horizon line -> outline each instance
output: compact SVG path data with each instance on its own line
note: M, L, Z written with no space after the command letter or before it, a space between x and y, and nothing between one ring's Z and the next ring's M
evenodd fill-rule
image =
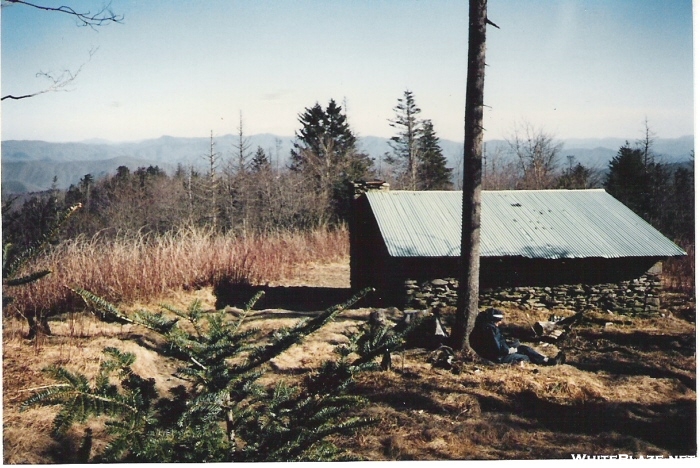
M12 138L8 139L2 138L1 142L19 141L24 142L42 142L54 144L108 144L112 145L125 144L135 144L167 138L180 139L209 139L209 136L177 136L164 134L159 136L154 137L130 140L112 140L97 137L78 140L72 140L60 141L40 139L18 139ZM641 138L633 139L617 136L608 136L606 137L572 137L562 138L554 137L553 140L557 142L563 142L575 140L623 140L631 142L641 141ZM286 135L279 135L268 132L249 134L244 139L265 135L269 135L281 139L288 139L293 142L297 137ZM694 138L694 134L690 133L676 137L663 137L657 136L651 141L666 140L677 140L687 138ZM357 136L358 140L364 138L376 138L385 140L389 140L392 138L373 135ZM455 143L463 143L463 139L457 140L438 137L440 141L447 141ZM238 137L237 134L227 133L225 134L212 137L215 138ZM491 139L484 139L484 142L495 141L509 141L505 138L495 138Z

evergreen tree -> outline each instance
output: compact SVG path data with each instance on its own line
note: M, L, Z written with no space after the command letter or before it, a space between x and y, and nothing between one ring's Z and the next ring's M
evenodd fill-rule
M644 152L638 148L631 148L628 142L620 148L617 154L609 163L609 171L604 186L607 192L620 201L637 214L641 216L647 209L647 183L646 168L644 162Z
M356 139L347 122L347 117L343 114L342 109L331 99L325 110L317 102L312 108L306 108L304 113L300 114L298 119L302 127L295 135L297 140L291 152L291 168L296 171L310 171L314 176L322 181L327 181L333 178L334 173L345 159L353 156L356 151Z
M684 243L694 241L695 198L694 183L694 175L691 164L690 168L684 167L678 167L674 172L669 195L668 209L665 212L665 230L675 239Z
M574 156L568 156L570 161L570 165L559 178L556 184L556 187L562 189L587 189L594 188L598 180L594 170L581 164L580 162L573 165L575 159Z
M418 183L418 190L447 190L451 189L453 185L451 179L452 169L446 167L447 159L443 156L441 147L439 145L439 139L435 133L433 124L431 120L424 120L418 143L419 150Z
M11 243L20 248L24 248L36 243L51 229L57 220L62 207L57 195L57 191L52 191L34 194L29 198L18 208L10 208L14 201L9 202L3 213L2 226L4 243Z
M651 151L649 141L645 139L637 148L631 148L628 143L621 147L616 156L609 164L609 170L604 186L607 191L641 217L668 236L677 239L690 240L691 214L686 212L686 208L694 205L689 199L693 193L692 174L683 167L672 173L668 165L656 161L654 155Z
M647 207L646 211L642 216L651 224L664 233L667 227L664 222L665 215L671 208L669 201L673 189L672 184L672 175L668 165L660 162L651 161L647 167ZM667 230L665 235L672 235Z
M162 336L168 345L160 350L182 362L176 375L192 384L173 389L169 397L158 396L154 379L138 375L133 369L134 355L108 347L97 376L92 382L84 376L60 367L46 369L58 383L43 388L26 400L23 409L36 405L59 405L59 411L53 422L54 436L61 436L75 423L94 417L106 417L110 442L90 461L103 462L190 462L317 461L347 459L345 455L327 439L329 435L349 433L374 421L348 414L366 401L350 392L354 376L359 372L378 368L374 359L399 348L406 333L392 334L385 329L364 329L336 348L338 358L324 363L318 370L308 373L296 386L280 383L272 387L261 384L259 380L270 361L326 324L369 291L362 291L343 304L331 308L290 328L279 330L262 341L256 329L243 329L242 324L260 293L250 301L247 309L238 320L223 311L205 312L196 300L185 312L168 306L163 313L140 312L128 315L109 303L83 290L75 290L94 310L100 318L142 326ZM90 436L88 432L81 447L82 461L88 461Z
M266 153L262 147L258 146L256 151L251 162L251 169L254 173L258 173L272 169Z
M27 265L47 248L56 238L60 229L75 212L81 208L81 204L76 204L57 214L51 226L46 227L41 236L29 245L19 248L8 242L3 241L2 264L2 302L3 308L13 301L12 296L6 295L8 288L23 286L37 281L51 273L50 269L30 272L25 271ZM29 314L25 316L29 326L28 338L34 338L39 332L50 336L51 332L46 310L36 310L34 314ZM3 204L3 214L10 208Z
M631 148L627 142L619 151L609 164L609 170L604 186L607 191L637 214L656 227L662 229L662 219L667 207L667 200L669 193L671 175L665 165L655 161L648 148Z
M126 181L129 179L130 171L128 167L124 166L119 166L117 169L117 173L115 179L117 181ZM179 170L181 166L178 162L178 170Z
M412 91L406 89L402 98L398 98L398 104L394 107L395 117L390 120L390 125L398 130L398 135L391 138L390 145L393 150L394 155L388 155L385 160L390 164L399 166L402 174L400 184L410 190L417 190L419 186L418 178L420 153L419 142L421 131L421 123L418 117L421 111L417 106Z
M319 203L325 204L334 217L344 219L348 214L352 192L349 187L348 181L365 179L371 175L372 160L368 156L357 149L357 140L349 125L341 107L331 99L325 110L317 103L298 116L302 127L296 134L296 141L291 152L291 170L304 174L312 183L319 198Z

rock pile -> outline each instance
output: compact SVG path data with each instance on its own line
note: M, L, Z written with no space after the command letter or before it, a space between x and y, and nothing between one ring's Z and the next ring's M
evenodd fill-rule
M480 291L480 306L500 307L498 306L517 307L524 309L565 309L572 310L595 309L626 313L653 312L659 310L661 283L659 276L654 274L647 274L637 279L615 283L592 285L585 284L538 287L525 287L493 288ZM444 278L419 283L413 279L405 281L406 307L420 309L435 307L456 306L458 282L455 278Z

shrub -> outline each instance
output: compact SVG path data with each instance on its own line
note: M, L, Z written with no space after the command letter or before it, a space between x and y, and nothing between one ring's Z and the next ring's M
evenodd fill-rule
M362 291L343 304L330 308L317 316L300 322L292 328L279 330L261 342L254 331L240 328L248 312L260 295L253 297L241 319L233 319L223 311L205 313L195 301L186 312L166 306L171 315L144 311L128 316L106 301L84 290L75 290L102 318L136 323L161 335L167 343L160 351L175 357L183 364L176 375L188 381L190 385L175 388L169 397L158 397L153 379L137 375L133 370L134 356L112 348L105 349L105 358L94 381L59 366L46 369L57 383L34 394L23 405L23 409L35 405L59 405L60 409L53 423L54 435L62 434L75 423L97 416L105 416L110 440L104 450L90 459L92 434L87 431L76 461L123 462L309 461L347 459L346 455L327 440L329 435L349 432L373 421L349 415L350 410L364 404L364 399L349 393L355 373L376 367L372 359L388 349L400 345L400 337L394 335L389 341L381 338L356 337L337 348L339 357L304 377L299 385L278 384L270 389L258 383L268 362L330 321L341 311L361 298L368 290ZM363 336L377 331L365 329Z
M670 290L684 293L694 297L695 291L695 249L694 242L680 245L687 253L685 257L671 258L666 260L663 265L663 272L664 286Z

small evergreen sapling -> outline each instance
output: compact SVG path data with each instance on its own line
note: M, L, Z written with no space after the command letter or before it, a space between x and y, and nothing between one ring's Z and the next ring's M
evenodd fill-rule
M104 415L108 418L106 427L111 439L104 451L94 457L91 461L116 462L312 461L346 459L346 455L327 440L330 435L348 433L373 421L348 414L365 403L362 398L349 393L355 374L374 365L365 353L376 356L376 347L372 345L361 349L354 344L362 339L351 339L350 344L338 347L339 358L328 362L293 385L282 381L270 389L258 382L270 361L326 324L368 292L362 291L343 304L331 308L290 328L279 330L262 342L258 330L241 328L248 314L261 293L253 298L240 318L234 321L225 311L205 312L196 301L185 311L163 307L177 318L169 319L162 313L140 312L130 315L86 291L75 288L75 292L94 308L100 318L136 323L158 333L165 338L166 346L162 351L183 362L176 375L189 383L173 388L169 397L158 397L153 379L144 378L132 372L133 355L110 348L105 350L106 357L94 382L90 384L86 376L71 373L61 367L47 370L59 383L34 395L23 406L60 404L61 409L54 423L54 434L63 434L73 423L85 421L88 417ZM90 434L86 434L82 451L89 440ZM386 342L379 340L379 346L386 350ZM350 355L359 355L351 362Z
M9 243L3 245L2 260L2 304L4 308L13 302L13 297L4 295L8 288L23 286L39 280L52 272L47 269L26 273L22 272L28 264L47 248L52 241L56 238L60 229L67 221L82 205L78 203L59 213L54 223L48 231L35 243L26 248L16 252L13 245ZM35 316L25 316L29 326L29 333L28 338L33 338L41 331L50 335L50 328L45 315Z

